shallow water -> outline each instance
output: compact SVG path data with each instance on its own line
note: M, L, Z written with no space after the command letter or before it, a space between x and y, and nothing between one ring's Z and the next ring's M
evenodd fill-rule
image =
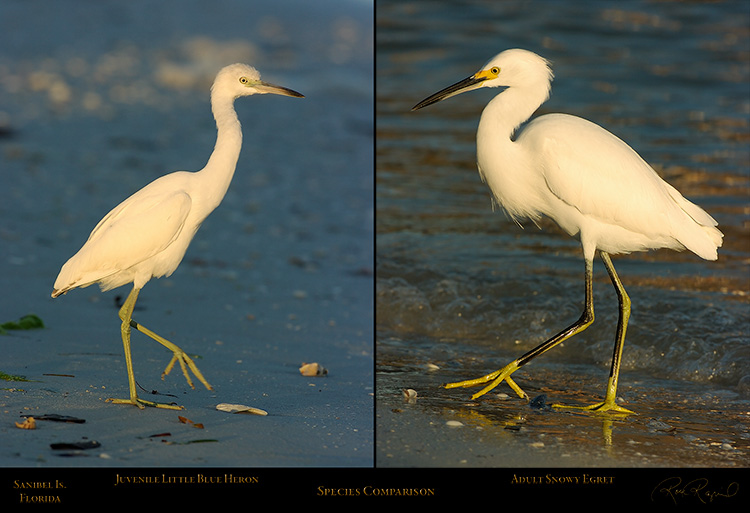
M500 50L513 47L529 48L552 61L555 74L551 97L537 113L566 112L596 121L629 143L669 182L716 218L725 236L718 262L706 262L692 254L663 251L614 257L613 261L633 302L618 395L637 404L640 396L682 383L721 399L725 408L739 408L742 430L728 428L747 445L747 406L750 378L750 348L748 304L750 251L748 189L748 10L736 3L542 2L379 2L377 13L377 57L376 218L378 386L382 406L401 401L387 394L428 379L427 395L469 399L471 390L434 390L440 383L481 376L498 368L574 322L583 306L583 265L578 244L549 221L521 228L491 206L489 191L476 172L474 139L480 111L496 91L474 91L412 113L409 108L425 97L469 75ZM531 387L560 399L585 382L584 402L603 394L617 319L617 299L600 261L595 262L594 296L596 321L590 329L540 358L516 375ZM428 362L439 366L433 378L422 377ZM379 439L381 450L393 440Z

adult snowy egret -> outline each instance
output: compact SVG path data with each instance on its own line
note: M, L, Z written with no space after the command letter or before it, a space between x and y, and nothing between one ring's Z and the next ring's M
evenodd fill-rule
M135 328L171 350L173 355L162 375L162 380L178 361L189 386L194 387L188 368L207 389L211 387L190 357L179 347L134 321L132 315L139 292L152 277L168 276L176 270L201 223L221 202L231 182L241 149L242 129L233 105L238 97L267 93L296 97L304 97L298 92L262 81L257 70L245 64L233 64L220 69L211 88L211 106L217 128L217 141L205 168L196 172L179 171L158 178L125 200L112 210L98 223L81 249L64 264L55 282L52 297L56 297L72 289L98 283L103 292L133 282L133 288L119 311L129 384L130 397L126 399L109 399L110 402L181 410L180 406L143 400L137 396L130 347L131 328Z
M588 327L594 320L592 289L593 258L599 253L617 293L619 304L619 317L610 373L604 401L582 409L600 412L627 413L631 411L616 404L616 393L622 352L630 310L630 300L611 262L610 255L661 248L690 251L707 260L715 260L723 237L714 219L667 183L628 145L598 125L578 117L564 114L548 114L535 118L517 135L516 131L549 97L553 75L548 61L529 50L513 49L499 53L471 76L432 95L416 105L413 111L464 92L484 87L503 87L507 88L491 100L482 113L477 132L477 157L479 173L491 190L494 200L515 220L530 219L536 223L543 215L553 219L564 231L580 239L585 263L585 306L581 317L569 327L499 370L481 378L443 385L447 388L487 385L471 399L481 396L505 381L520 397L528 400L528 395L512 380L511 375L534 358Z

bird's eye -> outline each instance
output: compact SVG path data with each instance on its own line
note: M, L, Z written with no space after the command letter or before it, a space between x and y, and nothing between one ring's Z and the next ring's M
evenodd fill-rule
M239 82L243 84L247 84L248 83L248 79L247 78L243 76L244 77L240 77Z
M500 68L498 67L492 67L490 71L493 75L498 75L500 71Z

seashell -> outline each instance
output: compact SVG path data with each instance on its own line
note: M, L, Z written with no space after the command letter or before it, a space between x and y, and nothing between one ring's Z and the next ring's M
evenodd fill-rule
M417 393L415 390L411 389L403 389L402 392L404 396L407 400L412 400L417 398Z
M304 363L304 361L299 370L303 376L321 376L326 375L329 371L317 363Z
M239 413L259 415L264 416L269 414L264 410L244 405L238 404L221 403L216 406L217 410L226 412L231 413Z

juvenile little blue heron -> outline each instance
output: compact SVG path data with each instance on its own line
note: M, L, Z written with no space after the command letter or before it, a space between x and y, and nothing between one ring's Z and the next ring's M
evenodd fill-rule
M529 398L510 376L534 358L588 327L594 320L592 289L593 258L598 251L618 295L619 317L609 379L604 401L584 408L591 411L621 413L633 413L615 403L621 358L630 311L630 300L611 262L610 255L661 248L690 251L707 260L716 260L723 236L713 218L702 209L684 198L677 190L667 183L628 145L598 125L578 117L564 114L549 114L534 118L520 133L515 132L549 97L553 75L547 60L527 50L511 49L496 55L473 75L426 98L411 110L416 110L458 94L483 87L503 87L507 88L489 102L482 113L477 132L477 157L479 173L491 190L494 199L514 220L529 219L536 222L543 216L551 217L567 234L580 238L585 264L585 308L580 318L569 327L499 370L477 379L447 384L445 388L464 387L489 384L471 398L480 397L504 381L522 398Z
M167 375L178 361L189 385L194 388L188 367L206 388L212 389L191 358L179 347L134 321L132 315L139 292L152 277L169 276L176 270L200 225L221 202L231 182L241 149L242 139L241 126L234 108L234 101L239 97L266 93L297 97L304 97L295 91L261 81L259 72L246 64L233 64L220 69L211 88L211 105L217 128L217 138L214 150L204 168L196 172L179 171L158 178L125 200L112 210L98 223L81 249L64 264L55 282L52 297L56 297L72 289L98 283L103 292L133 282L133 288L119 311L129 385L129 399L109 399L110 402L181 410L180 406L143 400L137 396L130 346L131 328L135 328L171 350L173 355L161 377Z

